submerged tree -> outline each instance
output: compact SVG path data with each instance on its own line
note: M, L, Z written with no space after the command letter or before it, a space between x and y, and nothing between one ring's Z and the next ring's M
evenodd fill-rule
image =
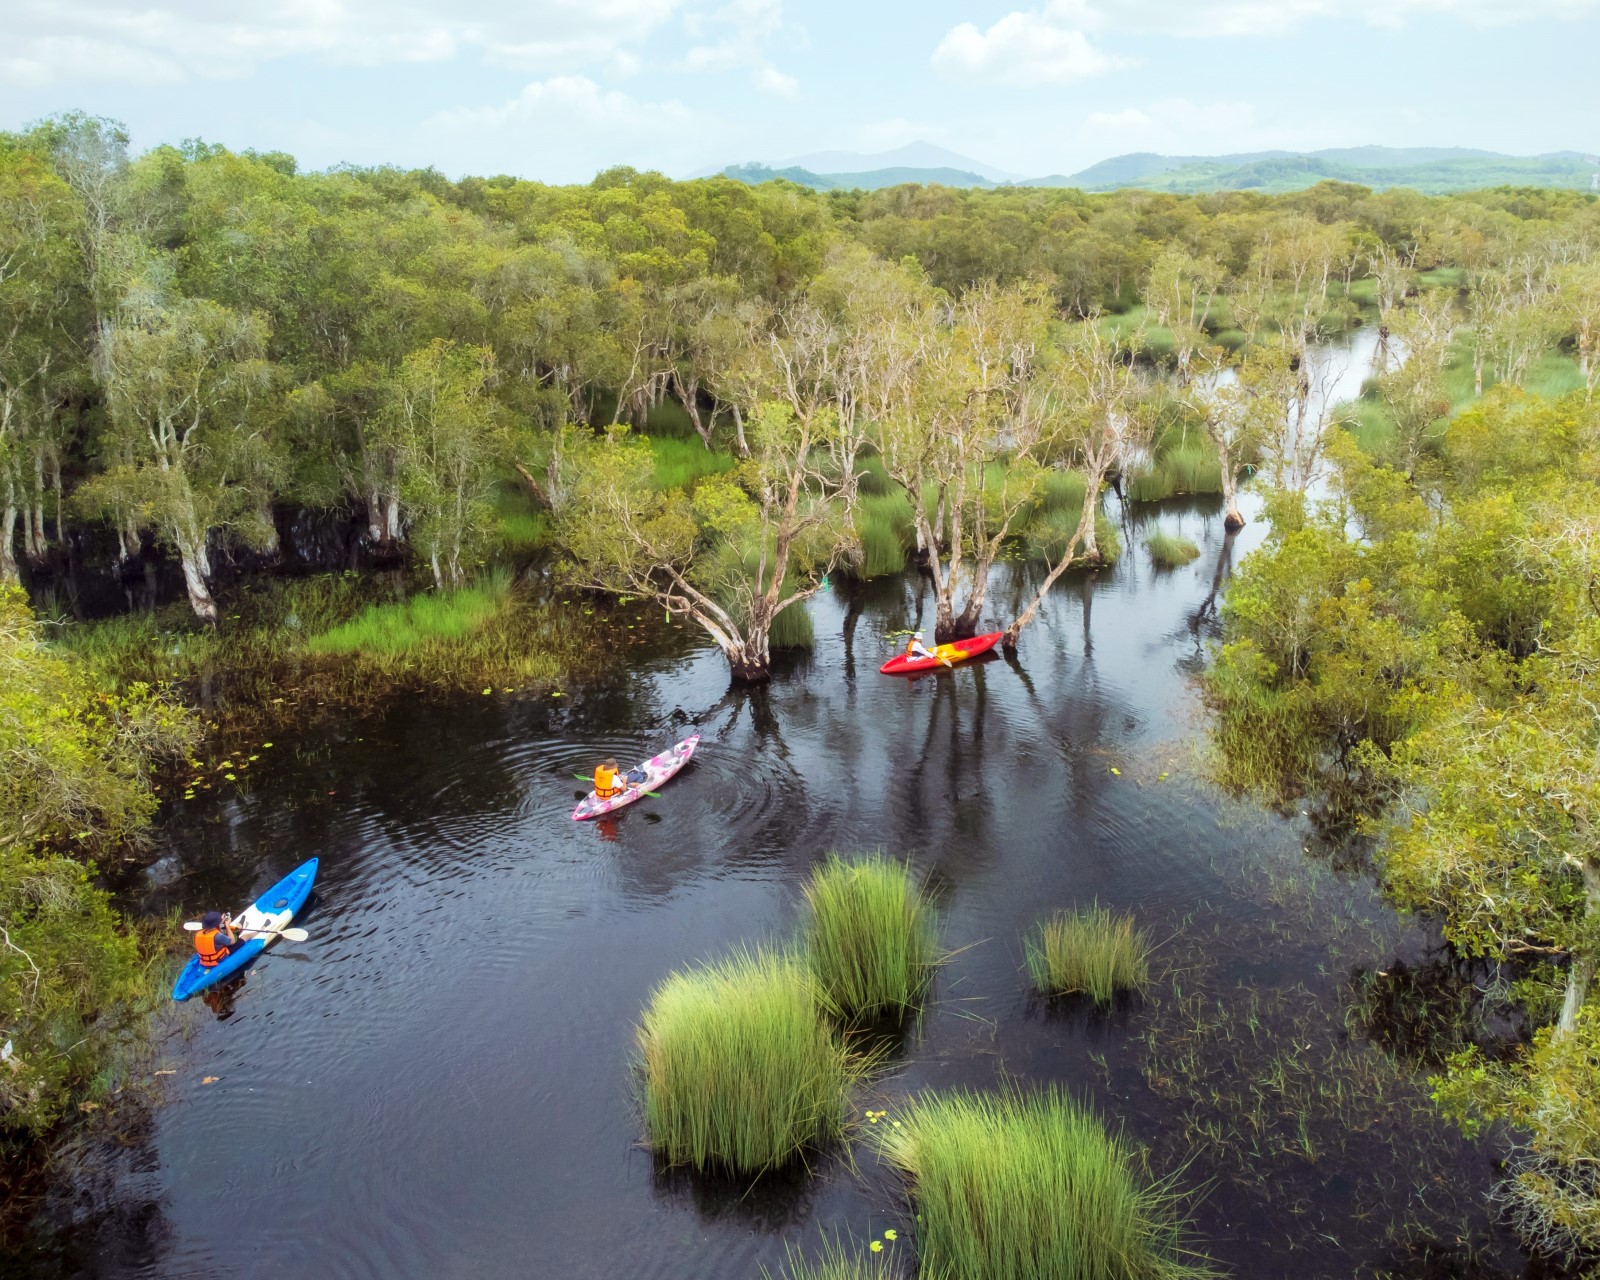
M853 472L841 476L817 458L838 421L831 413L803 419L791 405L768 400L745 421L750 455L726 476L702 480L692 491L677 488L662 492L654 481L654 454L646 441L614 432L568 452L570 500L558 517L558 535L568 553L567 578L576 585L616 594L644 595L697 623L723 651L736 681L759 681L769 677L772 628L777 616L818 592L827 573L854 546L847 505L854 488Z
M1094 526L1107 477L1128 465L1149 436L1146 389L1133 368L1132 355L1137 351L1141 335L1118 341L1108 336L1094 317L1078 326L1065 348L1046 368L1031 393L1036 399L1035 412L1051 422L1059 447L1084 476L1085 486L1077 525L1024 608L1003 632L1002 647L1015 652L1022 629L1030 623L1058 579L1075 563L1098 564L1101 559Z
M1036 353L1046 333L1048 314L1035 290L978 287L951 304L915 297L881 322L881 359L868 368L868 381L898 377L898 386L874 412L873 436L886 472L904 491L934 591L936 640L942 643L974 635L986 601L991 568L1023 515L1036 504L1041 485L1040 455L1050 447L1058 423L1031 389Z

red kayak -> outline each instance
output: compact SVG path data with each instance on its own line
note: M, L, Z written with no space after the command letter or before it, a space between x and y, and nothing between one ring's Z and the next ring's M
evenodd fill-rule
M989 651L1001 640L1003 632L996 632L937 646L933 651L938 657L908 657L902 653L892 658L880 667L880 673L901 674L918 672L943 667L944 663L938 659L943 658L953 664Z

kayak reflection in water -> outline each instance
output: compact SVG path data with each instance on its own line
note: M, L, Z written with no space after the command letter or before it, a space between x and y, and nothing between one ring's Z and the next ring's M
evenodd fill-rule
M218 1021L225 1021L232 1017L235 1011L235 1003L247 980L246 971L241 971L237 976L223 981L201 992L201 998L204 1003L213 1013Z
M593 825L602 841L613 842L617 841L621 819L619 815L603 815L595 820Z

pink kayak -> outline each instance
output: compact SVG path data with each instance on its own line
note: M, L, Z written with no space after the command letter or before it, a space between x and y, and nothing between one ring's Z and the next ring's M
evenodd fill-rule
M619 794L602 800L593 791L573 810L572 819L578 821L594 818L632 803L676 774L690 761L700 741L700 735L695 734L637 766L647 775L643 782L630 786Z

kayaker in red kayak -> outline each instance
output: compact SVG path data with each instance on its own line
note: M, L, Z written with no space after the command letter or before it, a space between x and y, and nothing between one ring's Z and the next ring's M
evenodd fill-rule
M922 658L940 662L946 667L951 667L952 663L945 657L936 652L928 650L923 644L923 633L919 631L913 634L908 641L905 655L907 659Z

